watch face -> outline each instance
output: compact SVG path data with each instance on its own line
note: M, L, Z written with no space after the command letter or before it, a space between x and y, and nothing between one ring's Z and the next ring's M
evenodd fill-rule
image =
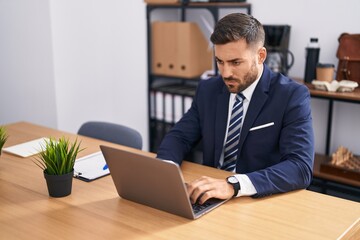
M235 176L230 176L228 179L229 182L232 183L237 183L238 182L237 178L233 177Z

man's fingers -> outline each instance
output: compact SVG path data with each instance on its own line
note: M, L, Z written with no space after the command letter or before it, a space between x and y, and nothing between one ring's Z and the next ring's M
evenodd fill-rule
M225 179L218 179L202 176L204 177L202 177L191 182L187 184L187 187L191 202L193 203L197 202L201 204L202 204L208 200L208 199L213 198L226 199L232 197L232 193L229 189L230 187L228 183L227 183Z

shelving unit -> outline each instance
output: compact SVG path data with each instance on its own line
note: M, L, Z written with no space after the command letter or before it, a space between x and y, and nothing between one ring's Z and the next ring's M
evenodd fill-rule
M326 137L325 154L316 154L315 157L313 181L309 189L326 194L337 196L360 202L360 181L351 180L346 178L337 176L330 174L321 172L320 167L321 163L325 162L329 162L331 159L330 155L331 135L331 131L333 127L333 107L334 101L346 102L360 104L360 89L356 87L355 91L346 93L330 92L316 90L312 84L306 83L305 84L310 90L311 97L315 98L324 99L328 101L328 113L327 128Z
M207 10L215 24L227 11L232 12L244 12L251 15L251 4L245 2L223 3L188 3L186 2L171 4L148 4L146 8L147 24L148 69L148 97L149 135L150 151L155 152L165 134L174 124L188 109L196 90L197 84L200 80L200 76L195 78L184 78L156 75L152 74L152 61L151 24L155 18L151 18L155 10L166 11L178 11L172 15L176 15L176 21L183 22L189 21L187 13L193 10ZM192 154L185 160L196 161L196 155L202 151L198 152L196 147ZM215 73L218 73L215 64L213 64ZM166 15L165 22L169 20L169 14Z

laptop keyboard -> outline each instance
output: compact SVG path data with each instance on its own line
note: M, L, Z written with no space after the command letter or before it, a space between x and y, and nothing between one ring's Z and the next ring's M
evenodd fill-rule
M214 203L210 201L206 201L205 203L201 204L198 203L192 204L192 207L195 214L205 209Z

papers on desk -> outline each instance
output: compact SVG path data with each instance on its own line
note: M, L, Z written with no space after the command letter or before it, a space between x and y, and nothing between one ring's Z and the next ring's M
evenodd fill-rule
M42 151L42 147L45 147L46 143L46 141L50 141L48 140L50 139L42 137L44 138L41 138L30 141L20 144L15 145L10 147L3 148L3 151L6 152L19 156L24 157L28 157L39 153Z
M110 174L109 169L107 168L105 160L101 151L88 155L78 159L75 161L74 170L74 177L87 182L91 181L96 179Z

